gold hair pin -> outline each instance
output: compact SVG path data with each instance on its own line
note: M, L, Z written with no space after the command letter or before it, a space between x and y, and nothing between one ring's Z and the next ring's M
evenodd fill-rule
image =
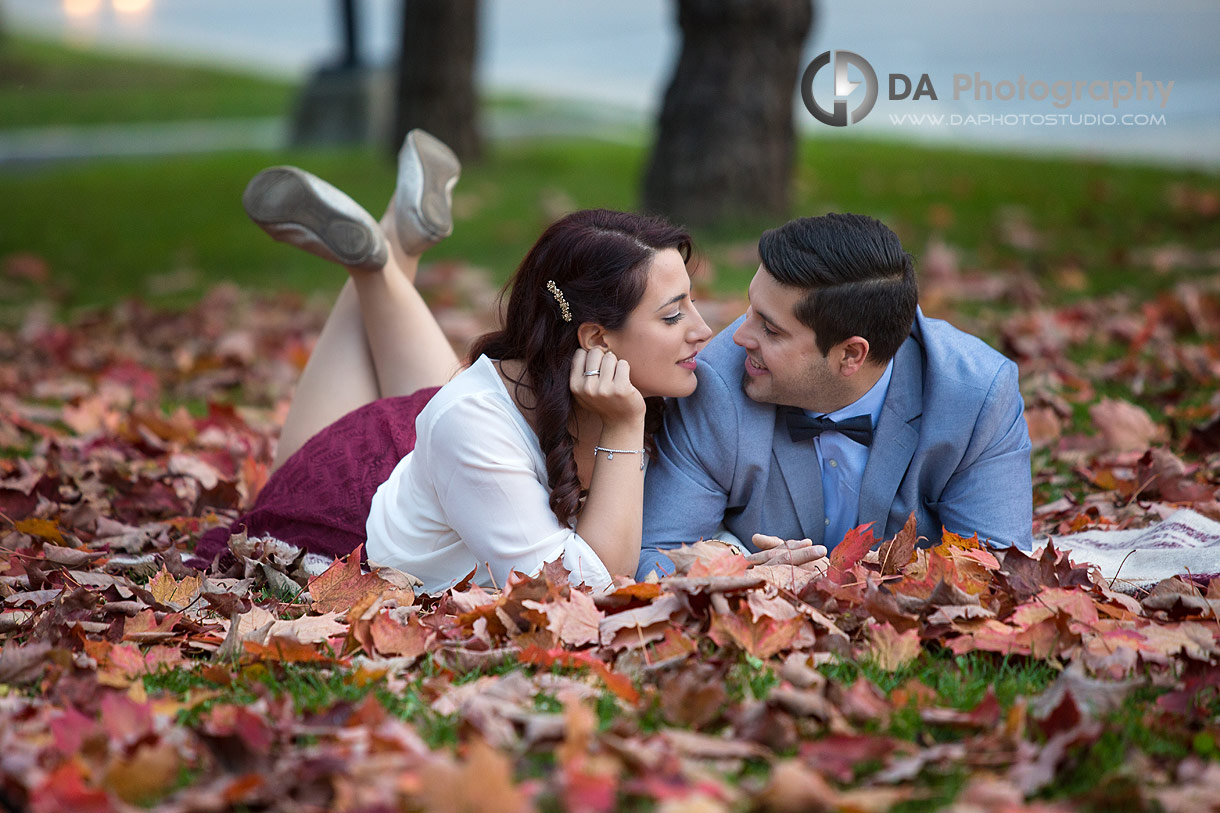
M553 280L548 280L546 286L549 292L553 295L559 306L562 319L566 322L571 322L572 317L569 305L561 290Z

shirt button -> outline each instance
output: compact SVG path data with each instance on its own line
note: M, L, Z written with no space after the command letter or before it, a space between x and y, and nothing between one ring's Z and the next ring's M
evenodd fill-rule
M825 518L824 521L824 525L829 526L830 522L829 518Z
M837 461L833 459L832 458L829 462L830 467L834 468L837 467Z

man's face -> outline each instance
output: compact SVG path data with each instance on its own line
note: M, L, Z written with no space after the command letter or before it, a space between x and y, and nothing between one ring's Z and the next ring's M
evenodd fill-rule
M818 350L814 331L796 318L795 307L805 292L797 287L781 285L761 264L749 286L750 305L745 320L733 335L733 341L747 351L742 387L749 398L759 402L794 406L820 412L834 411L853 399L841 403L845 386L844 378L833 371L831 361Z

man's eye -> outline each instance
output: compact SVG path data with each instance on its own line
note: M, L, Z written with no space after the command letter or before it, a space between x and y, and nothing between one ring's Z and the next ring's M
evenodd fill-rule
M765 322L762 325L762 330L765 335L769 336L773 336L777 334L777 331L772 330Z

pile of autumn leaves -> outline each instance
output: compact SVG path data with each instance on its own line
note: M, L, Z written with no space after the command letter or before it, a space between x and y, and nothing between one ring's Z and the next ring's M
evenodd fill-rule
M1049 788L1062 768L1104 734L1104 714L1149 681L1176 686L1157 702L1156 716L1215 731L1202 710L1220 682L1219 583L1205 592L1179 579L1165 582L1141 601L1113 591L1049 547L1037 555L982 550L975 541L951 536L932 549L917 549L912 526L870 553L872 534L857 531L835 550L825 578L787 567L753 568L716 545L693 545L679 554L682 575L656 583L623 583L596 597L570 587L562 567L550 564L536 577L515 576L501 592L462 585L438 597L417 596L404 573L360 570L358 553L311 578L302 571L300 553L277 541L233 539L237 563L226 575L185 569L172 549L146 563L65 537L55 544L48 529L25 520L3 576L5 645L0 658L0 682L11 687L0 701L0 790L13 805L37 810L122 810L129 803L156 801L161 810L278 809L526 809L550 797L569 810L609 810L633 797L702 810L761 805L778 809L881 809L920 795L920 778L961 768L973 774L957 804L1013 804ZM1047 691L1004 709L990 691L974 709L960 710L915 679L886 695L864 677L847 686L827 679L816 667L839 658L867 660L890 672L939 647L1045 659L1067 667ZM457 719L458 748L430 748L413 724L389 715L374 695L307 714L269 691L250 705L214 702L220 687L290 664L343 670L352 683L406 691L426 657L430 677L418 685L433 714ZM1149 761L1140 792L1174 810L1209 799L1220 765L1191 759L1157 766ZM217 687L180 696L148 694L142 677L165 668L197 670ZM912 706L929 729L953 731L954 738L903 740L881 733L892 714ZM761 696L730 697L726 675L743 664L779 677ZM551 753L554 767L530 777L530 756ZM296 587L290 601L262 598L277 585ZM156 572L142 584L130 575L142 565ZM207 709L183 726L177 716L195 707ZM737 782L749 762L766 769ZM607 701L613 713L598 725Z
M1216 805L1218 720L1220 586L1167 580L1149 595L1127 596L1054 550L995 552L959 536L922 550L909 529L878 546L866 528L836 547L825 577L789 568L751 568L715 545L694 545L679 555L680 575L655 584L628 583L596 597L571 588L557 565L492 592L464 584L440 596L421 596L406 573L360 571L358 556L320 566L283 542L235 537L233 567L202 573L182 565L199 533L249 504L266 479L271 437L325 310L289 297L254 300L222 287L181 315L128 304L61 325L33 310L20 330L0 333L0 446L10 450L0 467L0 807L39 810L223 810L228 808L322 810L566 808L595 811L648 803L670 811L740 808L878 810L927 798L945 777L967 775L955 803L959 810L1056 809L1043 798L1110 732L1123 699L1153 690L1144 721L1197 739L1199 757L1129 751L1124 800L1134 806L1194 811ZM1182 341L1214 329L1220 299L1213 287L1177 289L1137 311L1119 298L1060 309L1033 309L993 326L1021 365L1037 453L1055 464L1039 471L1039 488L1064 487L1065 496L1037 507L1039 528L1052 532L1144 524L1183 504L1213 515L1220 472L1219 404L1198 401L1197 387L1219 390L1220 362L1214 345ZM826 663L868 662L883 675L977 651L1016 663L1046 662L1062 673L1045 691L1007 703L991 692L969 710L913 677L886 694L864 676L850 683L827 679ZM288 670L311 670L369 690L360 701L334 700L308 711L269 687ZM1073 347L1099 338L1132 342L1132 354L1107 362L1069 361ZM1097 396L1098 386L1129 379L1158 405L1158 421L1134 404ZM1098 413L1096 435L1071 428L1079 403ZM149 690L175 671L195 676L190 690ZM922 729L916 737L898 736L890 724L914 713ZM392 714L379 697L418 697L418 707ZM253 702L234 702L237 687L255 692ZM163 410L162 401L207 405Z

